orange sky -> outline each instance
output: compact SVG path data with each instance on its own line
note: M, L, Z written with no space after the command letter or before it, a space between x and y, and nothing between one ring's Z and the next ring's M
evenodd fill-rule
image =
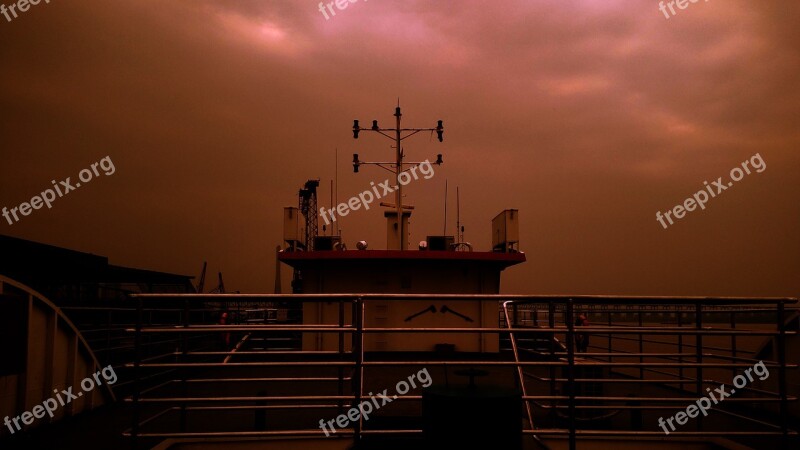
M365 167L356 175L348 163L356 151L365 160L392 159L391 142L372 133L352 140L352 119L389 126L399 96L407 127L433 127L437 119L445 120L445 142L423 135L406 140L406 154L416 162L443 153L445 163L431 180L411 182L406 201L416 206L412 222L412 243L442 232L445 180L450 187L448 230L454 232L455 186L459 186L467 240L483 251L490 245L490 219L503 208L520 209L521 243L529 262L505 271L504 292L535 293L686 295L800 295L800 211L796 205L800 187L800 3L787 1L717 0L695 3L666 20L655 0L439 1L358 0L327 21L314 1L218 0L54 1L33 6L10 23L0 15L0 134L0 207L13 207L97 161L108 155L117 167L113 176L100 177L11 225L0 218L0 233L107 256L115 264L197 275L205 259L212 271L223 270L228 290L272 291L275 246L280 243L282 207L297 204L297 190L307 178L322 178L321 203L327 206L335 147L339 149L339 202L386 178L378 167ZM768 169L748 176L665 231L654 215L670 209L757 152ZM379 209L355 211L341 221L347 246L365 238L373 249L385 247L385 224Z

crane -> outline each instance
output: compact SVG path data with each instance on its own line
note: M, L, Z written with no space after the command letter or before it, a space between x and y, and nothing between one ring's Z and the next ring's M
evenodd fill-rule
M207 267L207 261L204 261L203 266L201 273L200 278L198 285L196 289L198 293L202 294L204 289L205 279Z
M305 249L308 251L314 251L314 238L318 235L317 189L320 179L311 179L306 182L303 188L299 190L299 209L305 220Z
M208 293L217 294L224 294L226 293L223 280L222 272L218 272L218 283L219 283L217 287Z

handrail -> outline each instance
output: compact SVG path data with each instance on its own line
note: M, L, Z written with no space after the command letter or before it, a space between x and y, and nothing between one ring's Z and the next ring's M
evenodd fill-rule
M505 301L502 305L507 327L509 330L509 338L512 346L515 362L518 363L516 369L517 372L519 385L523 396L527 396L522 366L518 364L522 361L520 361L516 339L512 330L512 325L509 319L508 306L509 301ZM524 401L526 412L530 429L534 429L534 424L529 402Z
M85 351L88 357L89 362L93 367L89 370L96 370L104 367L99 362L93 350L79 330L70 319L63 311L63 308L59 307L38 291L22 283L2 275L0 275L0 293L4 292L3 285L7 285L25 293L32 302L35 299L53 313L57 319L63 321L67 328L73 335L82 351ZM101 390L107 394L113 403L116 399L114 391L109 384L104 384ZM72 363L77 367L77 362ZM74 358L78 358L75 354Z
M365 300L387 300L396 299L401 300L430 299L434 298L442 300L513 300L525 303L566 303L571 300L578 304L608 304L610 299L613 304L637 304L644 303L682 305L690 305L699 304L708 305L797 303L798 299L789 297L713 297L691 296L684 297L666 296L615 296L593 295L539 295L501 294L399 294L377 293L295 294L213 294L149 293L147 294L131 294L130 298L146 300L161 300L171 298L176 299L201 301L212 300L219 301L226 298L254 299L275 300L289 300L307 302L317 302L360 299Z
M701 342L702 337L760 337L777 339L778 361L764 361L765 367L778 370L778 393L752 388L749 396L727 399L725 404L742 405L753 403L776 404L784 414L789 403L798 399L786 391L786 371L797 369L798 365L786 363L785 338L799 334L779 323L776 329L754 329L742 323L727 329L724 322L704 321L702 315L737 312L705 309L732 306L754 305L761 311L775 311L777 320L798 303L794 298L641 297L424 294L213 294L134 294L139 318L135 327L125 329L135 335L135 348L141 348L143 336L154 333L186 337L198 333L309 333L339 336L339 351L310 351L248 350L243 347L237 351L175 351L175 361L146 362L140 358L126 366L136 370L174 369L182 373L202 373L192 369L326 367L339 371L340 377L332 377L316 371L312 378L283 378L286 382L322 379L340 383L339 395L247 395L210 397L182 394L163 396L152 390L146 397L136 393L129 399L137 412L140 404L179 404L164 411L181 411L274 410L315 406L341 411L364 400L365 376L370 368L397 366L482 366L515 370L530 429L523 431L544 445L539 436L563 435L568 437L570 448L575 449L578 436L663 436L663 433L638 430L578 430L575 411L598 410L638 411L668 409L697 400L692 388L699 390L716 381L701 374L712 369L736 370L752 367L754 359L741 356L716 354ZM152 300L183 300L187 307L195 302L237 300L250 303L289 300L296 303L339 302L339 324L194 325L185 313L183 324L147 326L142 323L141 314ZM366 359L365 340L377 333L465 333L509 336L513 360L484 358L467 360L424 358L405 360ZM470 327L403 327L367 326L365 313L368 302L379 300L431 300L496 301L501 308L504 326ZM578 383L590 382L639 384L657 382L644 377L627 380L619 378L601 379L581 375L578 370L589 367L614 370L629 368L645 371L680 370L680 374L668 372L675 379L663 380L663 385L684 384L691 386L683 395L634 397L580 394L575 389ZM637 310L589 310L589 314L647 313L644 303L658 303L667 312L675 312L684 317L695 315L695 323L686 323L630 326L613 324L576 327L571 319L578 309L584 311L586 305L620 305L641 308ZM133 437L248 436L320 436L320 430L287 430L220 432L143 432L141 427L155 419L140 420L136 412L132 428L125 434ZM579 353L574 352L574 339L577 334L606 335L628 340L624 335L638 335L639 352L612 351L609 338L609 351ZM752 424L768 427L769 431L718 432L711 430L673 432L673 436L796 436L783 418L781 424L773 424L761 417ZM520 333L542 333L551 343L550 360L538 361L521 360ZM651 336L696 336L698 345L679 343L677 352L644 351L641 345ZM517 327L508 307L540 307L550 325L543 327ZM537 410L569 410L569 426L565 429L538 428L531 402ZM350 436L357 442L367 435L420 433L416 430L364 429L363 417L359 417L349 428L337 429L337 435ZM537 378L551 383L551 395L531 395L525 380L532 375L524 369L551 369L551 376ZM209 378L206 373L201 379L179 378L172 383L223 383L226 378ZM553 395L552 387L558 383L570 386L569 393ZM212 358L231 357L234 353L256 359L221 361ZM343 304L352 304L351 323L345 323ZM553 346L557 335L567 337L559 352ZM419 403L419 395L406 395L396 400ZM566 369L566 377L555 377L553 369ZM700 376L684 377L683 370L695 370ZM344 382L351 382L352 389L346 393L340 389ZM349 349L344 349L343 338L350 334ZM299 355L315 356L302 361L291 359ZM255 377L254 379L282 379L278 377ZM282 354L280 359L262 357ZM342 376L345 370L352 372L349 377ZM565 318L566 325L556 325ZM680 350L684 344L691 351Z

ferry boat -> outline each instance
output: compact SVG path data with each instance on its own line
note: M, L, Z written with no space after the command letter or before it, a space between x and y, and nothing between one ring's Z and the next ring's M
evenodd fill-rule
M111 267L101 258L16 240L0 258L0 331L9 347L1 375L2 414L11 420L2 430L2 448L271 449L405 449L409 448L530 449L690 448L695 449L797 448L800 417L797 395L800 390L797 299L789 298L657 297L504 295L500 275L527 260L519 239L520 211L506 208L492 218L492 248L475 249L460 235L430 235L411 249L408 236L412 209L403 203L401 183L397 182L395 203L386 205L387 248L373 250L364 240L349 246L338 233L318 234L317 180L308 180L299 193L299 205L284 208L284 244L277 253L278 262L293 272L292 293L239 294L195 292L185 276ZM371 163L389 167L397 178L412 164L406 162L401 140L421 130L443 135L443 122L426 129L403 129L398 105L395 128L353 126L354 137L372 131L395 139L396 160L370 163L354 157L354 170ZM71 385L81 395L46 415L37 407ZM61 264L64 259L76 261L69 276L41 269L45 261ZM107 367L117 375L115 382L95 376ZM82 389L82 380L95 378L92 390Z

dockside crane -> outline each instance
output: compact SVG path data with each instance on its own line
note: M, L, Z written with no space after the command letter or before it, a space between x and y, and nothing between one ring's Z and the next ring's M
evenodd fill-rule
M217 294L224 294L226 293L223 279L222 271L218 272L218 286L213 290L208 293Z
M207 267L207 261L204 261L203 266L201 273L199 282L196 289L198 294L202 294L204 289L205 279Z
M318 233L317 193L317 189L320 181L319 179L311 179L306 182L303 188L299 190L299 209L305 220L305 249L308 251L314 251L314 241Z

